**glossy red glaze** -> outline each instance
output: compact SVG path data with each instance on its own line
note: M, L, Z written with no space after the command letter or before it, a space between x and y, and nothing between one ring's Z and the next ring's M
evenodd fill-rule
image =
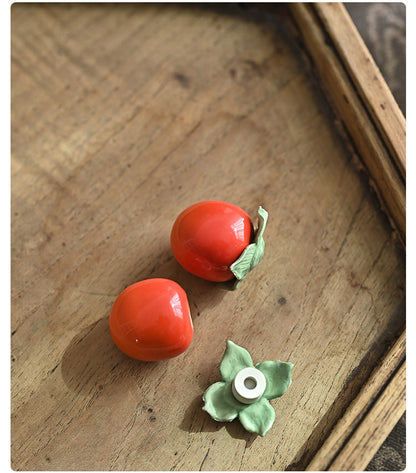
M251 243L253 236L253 226L247 213L240 208L232 204L219 201L204 201L195 204L184 210L177 218L173 226L171 234L171 244L174 255L178 262L188 271L202 278L217 282L230 280L235 277L228 267L235 262L247 246Z
M113 305L110 316L110 332L117 347L130 357L145 361L153 361L175 357L185 351L191 343L193 335L193 326L187 296L182 287L175 282L167 279L156 278L140 281L130 286L120 293Z

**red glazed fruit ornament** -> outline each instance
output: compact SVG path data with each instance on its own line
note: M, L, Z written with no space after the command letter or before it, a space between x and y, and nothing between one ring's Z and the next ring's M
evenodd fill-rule
M187 295L181 286L172 280L156 278L141 281L134 284L122 291L113 304L110 316L110 329L113 340L120 350L130 357L144 361L153 361L171 358L183 353L190 345L193 335L193 327Z
M177 217L171 232L171 246L175 257L181 266L191 273L207 280L219 282L232 282L234 288L260 261L264 253L264 244L263 235L269 213L260 206L258 210L259 223L256 233L249 216L244 210L232 204L219 201L210 200L197 203L187 208Z

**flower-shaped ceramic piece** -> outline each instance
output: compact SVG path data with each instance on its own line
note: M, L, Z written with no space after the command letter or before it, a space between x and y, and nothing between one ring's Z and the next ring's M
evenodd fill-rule
M249 352L231 341L227 341L227 348L220 364L220 373L223 381L212 384L205 392L203 396L204 405L203 409L209 413L214 420L221 422L230 422L238 417L243 426L247 431L264 436L271 427L275 419L275 412L269 400L282 396L291 384L291 376L293 364L289 362L273 361L264 361L254 366ZM249 396L252 391L253 396Z

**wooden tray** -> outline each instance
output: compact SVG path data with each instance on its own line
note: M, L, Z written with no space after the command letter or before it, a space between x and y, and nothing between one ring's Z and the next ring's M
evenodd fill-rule
M265 6L117 4L14 4L12 8L12 348L11 463L14 470L348 470L363 469L404 410L405 306L404 242L405 238L405 123L390 93L341 4L302 4ZM253 216L261 203L269 212L265 258L234 293L186 273L173 259L169 243L170 228L179 212L192 203L207 199L227 200L241 206ZM108 330L108 315L117 294L128 285L151 276L177 280L188 293L196 333L190 348L176 359L146 364L127 358L114 346ZM201 408L203 391L219 378L218 366L228 338L248 349L256 362L272 358L294 362L293 383L285 396L272 402L277 414L275 424L264 438L247 433L237 421L227 424L214 422Z

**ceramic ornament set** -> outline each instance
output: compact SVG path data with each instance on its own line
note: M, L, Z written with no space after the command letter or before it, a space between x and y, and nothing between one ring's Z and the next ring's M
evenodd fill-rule
M235 290L246 276L262 259L265 247L263 236L269 214L262 207L258 207L258 225L256 229L245 211L232 204L213 200L196 203L184 210L175 220L171 233L171 245L174 256L182 267L196 276L219 283L224 288ZM130 357L144 361L153 361L172 358L184 352L190 346L193 336L193 327L187 295L183 288L173 280L154 278L140 281L127 287L116 299L110 312L110 330L113 339L118 348ZM292 363L277 361L264 361L254 365L249 351L228 340L225 353L220 363L220 375L222 380L208 387L203 395L204 409L218 422L229 422L238 417L245 430L264 436L273 424L276 413L268 400L282 396L291 384Z

